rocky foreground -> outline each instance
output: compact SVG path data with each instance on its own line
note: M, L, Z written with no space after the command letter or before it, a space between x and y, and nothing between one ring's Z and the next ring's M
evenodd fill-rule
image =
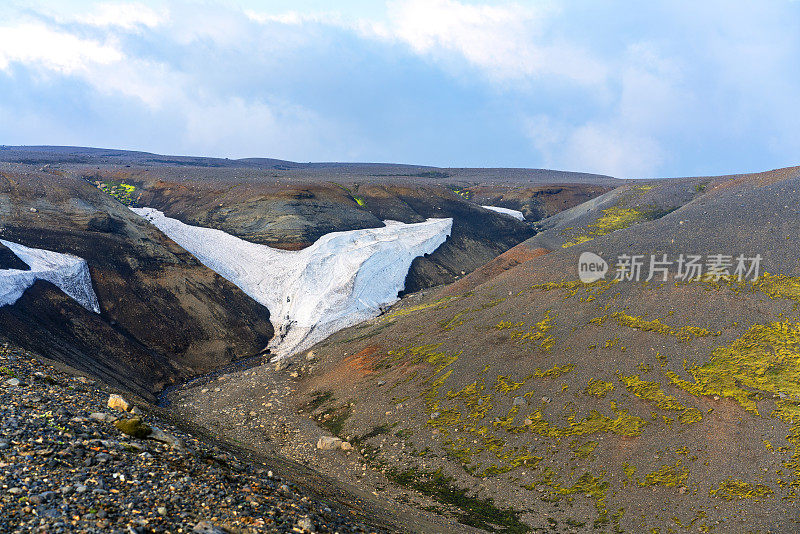
M29 353L4 344L0 348L0 532L114 532L124 533L324 532L376 532L321 502L259 465L244 465L212 444L205 443L140 410L121 397L111 394L95 381L51 366Z

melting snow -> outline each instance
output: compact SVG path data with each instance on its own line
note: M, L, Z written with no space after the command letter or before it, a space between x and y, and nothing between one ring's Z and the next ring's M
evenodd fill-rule
M481 207L503 214L508 215L515 218L520 220L524 220L524 217L521 211L501 207L493 206L487 206L489 205Z
M152 208L131 208L148 220L202 263L236 285L252 298L267 307L276 333L268 346L280 358L306 349L337 331L378 315L383 307L396 301L412 262L417 257L434 251L449 237L453 219L429 219L424 223L406 224L394 221L385 221L386 227L332 233L324 235L309 247L299 251L287 251L249 242L215 229L187 225Z
M16 256L30 267L30 271L25 271L13 269L0 269L0 306L12 305L39 279L51 282L88 310L100 313L98 301L92 287L91 279L87 263L83 259L67 254L58 253L46 250L27 247L7 241L0 240L2 244L9 248Z

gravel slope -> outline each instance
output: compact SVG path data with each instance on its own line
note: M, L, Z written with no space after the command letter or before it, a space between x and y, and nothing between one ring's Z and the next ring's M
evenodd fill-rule
M143 415L146 423L161 430L160 441L128 437L111 423L118 418L128 419L134 415L108 408L109 391L94 381L56 368L19 349L4 344L0 348L0 532L71 532L118 533L172 532L383 532L354 517L355 512L342 513L332 505L314 498L258 461L232 454L177 429L152 414Z

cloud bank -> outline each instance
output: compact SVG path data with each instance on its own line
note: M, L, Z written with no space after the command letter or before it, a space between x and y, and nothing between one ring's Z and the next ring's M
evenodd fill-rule
M626 177L707 174L757 170L799 163L800 137L794 118L800 115L800 2L654 2L634 7L625 2L492 2L448 0L392 0L385 4L301 2L244 2L46 2L12 4L0 24L0 142L6 144L74 144L229 157L266 156L304 161L343 160L408 162L449 166L526 166L588 171Z

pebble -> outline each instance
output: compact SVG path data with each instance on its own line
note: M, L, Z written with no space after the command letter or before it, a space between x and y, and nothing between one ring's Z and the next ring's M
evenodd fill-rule
M7 488L0 492L0 532L86 533L173 533L278 532L361 533L382 531L365 525L317 501L263 467L236 457L155 417L118 412L123 420L107 413L113 395L100 382L68 374L39 361L25 350L0 348L0 366L10 370L26 388L0 387L0 480ZM152 429L151 434L141 439L125 435L112 422L138 418ZM342 448L350 444L339 440Z

